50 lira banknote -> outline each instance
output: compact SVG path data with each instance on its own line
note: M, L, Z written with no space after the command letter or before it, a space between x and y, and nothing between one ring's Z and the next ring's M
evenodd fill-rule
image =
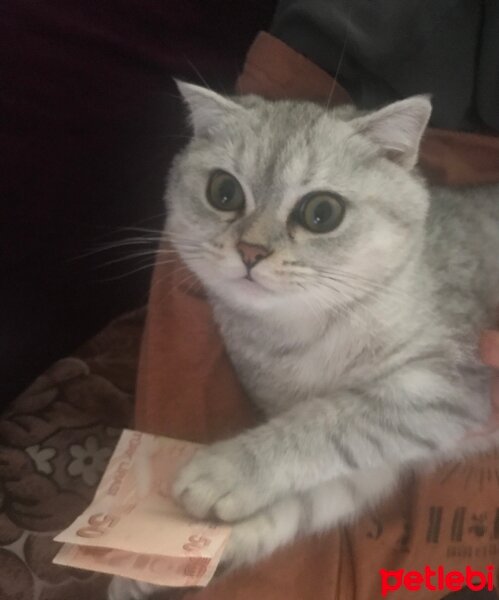
M65 543L53 560L57 564L108 573L166 586L205 586L213 576L230 533L230 527L191 519L173 501L170 490L177 470L190 459L199 445L129 430L124 430L89 507L65 530L55 537L55 541Z

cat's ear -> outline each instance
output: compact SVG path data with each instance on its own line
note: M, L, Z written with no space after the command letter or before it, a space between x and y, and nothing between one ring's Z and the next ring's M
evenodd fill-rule
M415 96L404 100L395 102L367 116L358 118L353 123L357 131L368 138L384 150L387 157L409 170L413 168L417 162L420 142L430 117L432 107L428 96Z
M244 110L241 106L229 99L224 97L213 91L193 84L175 80L175 82L189 110L191 123L195 136L201 136L208 135L216 130L225 115L229 113L236 114Z

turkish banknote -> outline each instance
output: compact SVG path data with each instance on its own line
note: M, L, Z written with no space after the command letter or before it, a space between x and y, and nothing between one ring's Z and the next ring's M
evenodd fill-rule
M184 513L173 501L170 490L177 470L190 459L199 445L129 430L124 430L90 505L70 526L54 539L65 544L53 560L57 564L109 573L164 586L204 586L209 582L215 571L230 533L228 526L194 520Z

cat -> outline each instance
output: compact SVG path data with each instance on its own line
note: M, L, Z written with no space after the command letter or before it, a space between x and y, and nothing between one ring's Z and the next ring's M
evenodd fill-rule
M390 493L405 470L484 449L499 441L497 435L466 437L469 432L484 427L490 416L490 372L477 357L479 331L493 325L499 298L499 186L448 189L428 184L417 170L419 146L431 113L431 102L426 96L416 96L367 113L349 106L330 109L306 101L268 101L256 96L228 97L181 81L177 84L188 108L194 136L174 161L167 186L167 237L204 286L231 360L249 397L266 418L260 426L200 450L179 475L174 487L175 498L192 516L235 523L222 562L228 569L254 563L299 536L323 531L354 518ZM154 588L122 581L114 583L115 598L138 597Z

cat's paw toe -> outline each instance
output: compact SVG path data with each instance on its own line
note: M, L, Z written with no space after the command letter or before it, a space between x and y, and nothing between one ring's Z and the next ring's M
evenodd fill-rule
M193 458L180 472L173 486L173 496L189 513L197 518L217 518L223 521L232 521L242 519L255 512L262 506L263 493L259 492L258 487L242 466L243 461L236 452L213 450L209 448L198 451Z
M228 541L224 549L221 562L223 572L229 570L254 563L270 555L278 548L288 543L295 538L299 530L303 513L302 501L299 496L289 496L281 499L273 504L250 517L234 524Z
M229 522L245 518L253 514L259 508L259 502L254 498L252 493L243 487L228 493L217 501L213 508L213 512L218 519Z
M277 545L273 535L273 528L264 514L259 514L242 521L234 525L222 556L221 563L223 570L230 570L252 564L265 557L273 551Z
M235 476L232 466L229 461L220 456L214 455L206 450L200 450L186 466L180 472L173 486L173 494L176 500L192 515L198 518L204 518L216 515L215 507L220 499L230 492L234 485Z

